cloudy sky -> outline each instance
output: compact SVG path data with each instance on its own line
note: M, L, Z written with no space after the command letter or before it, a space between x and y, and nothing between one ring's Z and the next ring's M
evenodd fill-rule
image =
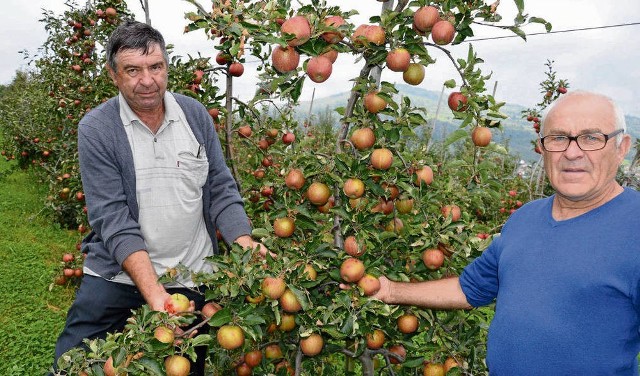
M545 62L552 59L559 78L568 78L571 87L602 92L616 99L628 114L640 116L640 37L640 0L525 0L526 13L544 18L553 24L553 33L529 36L526 42L519 38L506 38L474 41L473 45L478 55L486 62L481 66L484 73L494 72L488 87L497 86L496 96L500 100L531 107L540 100L539 83L544 80ZM36 51L46 38L43 25L38 22L44 8L61 14L65 9L64 0L3 0L3 11L0 15L0 50L4 51L0 64L0 84L10 83L17 69L26 67L19 50ZM194 10L185 0L149 0L152 24L163 33L168 42L176 45L175 52L185 56L200 51L203 56L215 56L212 41L206 40L203 32L181 33L185 25L184 12ZM348 56L340 56L328 81L322 84L307 82L302 100L309 99L314 89L317 98L349 89L349 80L355 77L361 66ZM356 24L366 23L369 17L379 14L381 3L371 0L327 0L329 4L357 10L360 14L350 21ZM456 76L447 63L440 62L428 68L426 78L420 87L440 91L443 82ZM493 28L478 27L474 39L511 35ZM516 14L512 0L502 0L499 10L507 23ZM255 83L254 70L249 62L241 85L252 93ZM128 0L129 7L141 21L144 17L138 0ZM401 74L392 72L384 72L383 81L402 82ZM453 49L454 56L465 57L468 47L466 43ZM524 29L529 34L544 32L542 25L533 24ZM445 56L434 50L433 57L439 60L446 60ZM210 0L200 0L201 4L210 4Z

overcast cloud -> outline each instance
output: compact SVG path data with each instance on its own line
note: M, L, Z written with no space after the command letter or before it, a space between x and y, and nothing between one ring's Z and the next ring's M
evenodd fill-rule
M637 66L640 59L640 25L529 36L526 42L519 38L498 39L473 42L477 54L486 61L481 68L486 73L493 72L489 88L497 81L497 96L499 100L531 107L540 100L539 83L544 80L545 62L552 59L559 78L568 78L572 89L577 88L599 91L612 97L620 103L626 113L639 116L640 84L640 70ZM64 0L3 0L3 11L0 15L0 49L4 52L0 64L0 83L10 83L17 69L25 67L20 50L27 50L34 53L47 37L40 22L43 7L59 13L65 11ZM525 0L525 6L528 14L541 17L552 23L554 31L599 27L614 25L640 23L640 0L612 0L608 1L588 0ZM190 4L182 0L149 0L152 24L162 32L168 43L174 44L176 54L195 56L199 50L203 56L213 57L216 52L211 41L206 39L203 32L181 33L185 25L184 12L194 10ZM340 56L328 81L318 85L307 80L302 100L310 99L314 87L316 98L350 89L350 79L356 76L361 66L348 56ZM350 21L357 24L367 22L368 18L379 13L381 3L370 0L328 0L328 4L339 5L344 9L356 9L361 13ZM432 90L440 90L444 81L457 77L448 64L442 62L428 68L426 78L421 87ZM243 97L252 93L256 82L253 65L248 63L241 87L249 88ZM515 14L513 1L503 0L499 8L507 23ZM509 33L485 27L476 29L476 38L509 35ZM138 0L129 0L128 4L139 20L145 19ZM384 71L383 80L402 83L401 74ZM466 43L452 50L456 56L465 57L468 47ZM533 24L524 30L530 34L544 31L543 26ZM444 60L444 56L435 51L432 57ZM209 0L201 0L201 4L209 4Z

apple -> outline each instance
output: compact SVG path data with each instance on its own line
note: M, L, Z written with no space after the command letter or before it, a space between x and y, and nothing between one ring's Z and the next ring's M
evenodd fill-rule
M266 346L265 346L264 350L265 354L265 358L270 360L282 358L283 357L283 353L281 348L278 343L273 343Z
M317 206L317 210L322 213L329 213L330 209L334 207L335 205L335 200L333 196L331 196L324 205Z
M443 365L445 374L451 369L453 368L460 367L461 365L455 358L451 357L447 357Z
M295 140L295 134L291 132L285 132L282 137L282 139L283 143L288 144L290 144L294 142Z
M374 213L379 213L388 214L392 213L394 208L394 204L393 200L387 200L383 198L379 198L379 203L374 206L371 210Z
M190 369L190 363L188 359L183 356L179 355L171 355L166 358L164 363L165 367L166 376L188 376Z
M419 326L419 322L418 317L413 314L409 313L402 314L404 315L399 316L397 320L397 324L399 331L405 334L409 334L413 333L417 330Z
M384 109L387 105L386 100L382 97L378 95L379 91L373 91L366 94L363 101L365 109L369 112L374 114L379 112Z
M442 364L429 362L424 365L423 370L423 376L445 376L446 373Z
M343 250L349 255L353 257L360 257L365 253L366 249L366 244L360 244L354 235L350 235L345 238L343 246Z
M398 196L400 192L397 186L394 184L383 182L381 185L385 192L385 197L390 200L395 200Z
M252 133L252 131L251 126L247 125L243 125L245 126L240 126L238 129L238 134L243 137L246 138L247 138L251 137Z
M300 339L300 348L303 354L307 356L315 356L321 352L324 345L324 341L322 335L315 333L313 333L307 337Z
M270 146L268 141L265 139L263 138L258 141L258 147L262 150L267 150L269 147Z
M283 310L284 311L290 313L295 313L301 310L302 306L295 295L288 287L279 299L279 302Z
M376 140L375 134L371 128L366 127L364 128L360 128L355 130L351 135L350 140L353 145L356 149L361 151L368 149L374 145Z
M331 192L329 188L326 184L319 182L313 182L308 188L306 194L309 201L313 204L317 206L321 206L326 204L329 199Z
M287 174L285 178L285 185L289 188L294 190L298 190L302 188L305 183L305 179L304 175L302 171L294 168L290 170Z
M433 179L433 172L430 166L423 166L415 172L416 176L415 183L416 185L420 186L423 184L429 185L432 183Z
M367 348L371 349L373 350L382 348L384 344L385 340L385 336L384 332L380 329L376 329L372 332L366 334L366 342Z
M175 334L173 330L166 326L162 325L155 328L154 333L154 338L155 338L162 343L169 344L169 343L173 343L175 338Z
M244 362L241 363L235 366L235 375L238 376L248 376L252 375L252 369L249 365Z
M370 156L370 162L373 168L381 170L386 170L390 168L393 162L393 153L389 149L385 148L380 148L373 150Z
M228 324L220 327L217 332L217 340L221 347L227 350L233 350L243 345L245 338L244 333L240 327L232 324Z
M440 19L439 11L436 7L432 6L423 6L416 11L413 16L413 24L415 28L422 32L429 32L433 27Z
M361 260L351 257L344 260L340 268L340 275L342 279L346 282L354 283L359 281L363 277L365 273L365 268L364 264Z
M234 62L232 63L231 63L228 69L231 76L238 77L242 76L244 72L244 65L238 62Z
M385 40L385 32L383 28L377 25L370 25L364 24L357 27L351 37L352 43L357 47L361 47L370 44L380 45L384 44Z
M386 59L386 64L388 68L392 71L397 72L403 72L407 70L411 61L411 56L409 52L404 48L396 48L388 53Z
M290 364L288 361L283 359L283 360L277 363L275 367L276 374L282 374L281 369L284 369L289 376L294 376L295 374L295 370Z
M448 104L449 108L453 111L461 111L459 112L465 111L468 107L468 97L460 92L452 92L448 98Z
M403 345L399 344L397 344L389 347L388 351L392 354L398 355L401 359L402 360L398 360L396 357L392 356L389 357L392 364L397 364L402 363L405 359L406 355L406 351Z
M425 68L422 64L418 63L410 63L407 69L403 73L403 80L407 83L415 86L420 84L424 80L425 74Z
M490 144L492 136L491 130L489 128L482 126L476 126L473 130L471 135L472 141L476 147L484 147Z
M282 217L274 220L273 226L275 235L281 238L285 238L290 237L294 233L295 229L295 223L293 219L288 217Z
M215 302L211 301L207 302L201 309L201 315L204 317L202 318L206 319L210 318L223 308L222 307L221 305Z
M311 27L307 18L303 16L299 15L290 18L284 22L281 26L280 30L283 36L286 36L286 34L292 34L295 36L293 38L288 40L287 44L290 46L298 46L305 43L310 39L311 33Z
M361 179L355 178L348 178L344 183L343 187L343 191L346 196L350 198L357 198L361 197L364 193L365 189L365 186Z
M336 29L346 24L345 20L340 16L334 15L328 17L324 19L324 24L327 28ZM324 32L321 36L327 43L334 44L340 42L343 38L342 32L335 30L337 31L332 31Z
M461 219L461 211L460 207L454 204L450 205L445 205L441 208L441 212L444 217L447 218L451 218L451 222L455 222Z
M62 261L66 263L68 262L72 262L75 258L73 254L67 253L65 253L62 257Z
M228 53L221 51L217 53L215 60L217 64L222 65L227 65L231 63L232 61L232 57Z
M115 18L117 14L117 13L116 9L112 8L113 7L109 7L105 9L105 13L106 17L111 18Z
M272 51L272 64L275 70L281 73L285 73L293 71L298 67L300 59L300 55L294 47L288 46L284 47L278 46Z
M257 366L260 365L263 357L262 351L258 350L254 350L247 352L244 356L244 361L248 366L252 367L252 368Z
M307 63L306 68L306 72L309 77L312 81L317 83L321 83L327 80L330 76L332 72L332 62L327 57L320 55L311 58Z
M194 72L195 79L194 77L193 81L194 82L192 83L199 84L201 83L205 72L203 70L199 69Z
M309 280L314 281L316 280L317 276L317 272L314 267L310 264L306 264L304 267L304 269L303 274L306 275Z
M410 213L413 209L414 204L414 200L412 199L406 198L408 199L401 199L396 201L395 203L395 207L399 214L406 214Z
M385 229L385 231L392 232L398 234L402 233L404 226L403 221L399 218L395 218L386 224Z
M188 298L184 295L179 293L174 293L167 298L164 303L164 310L171 314L178 314L182 312L188 312L190 308L190 302Z
M370 274L365 274L357 283L362 290L365 296L371 296L378 292L381 286L378 278Z
M428 269L433 270L437 270L443 265L445 257L444 253L439 249L426 249L422 254L422 258L423 262Z
M214 121L218 119L220 111L218 108L209 108L208 111L209 115L211 116Z
M455 29L454 25L450 22L446 20L440 20L434 24L431 30L431 35L432 39L436 44L441 45L446 45L452 42L455 36Z
M289 332L293 330L296 326L295 318L295 314L282 313L281 316L281 320L279 326L278 324L278 329L283 332Z
M320 56L326 57L333 64L337 60L339 53L338 51L333 48L329 48L319 55Z
M561 94L563 94L567 93L567 88L563 86L559 86L557 89L557 92Z
M283 278L279 277L272 277L268 276L263 279L261 285L262 291L265 296L271 299L278 299L282 296L286 289L286 284Z

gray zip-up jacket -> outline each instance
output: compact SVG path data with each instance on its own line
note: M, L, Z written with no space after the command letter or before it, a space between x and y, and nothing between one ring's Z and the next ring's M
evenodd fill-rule
M87 113L80 122L78 130L78 147L81 176L86 199L89 221L92 231L83 239L82 250L87 253L84 265L105 279L110 279L122 271L121 264L130 254L146 248L138 222L139 211L136 195L136 179L132 152L120 117L118 97L114 97ZM224 241L231 244L238 236L251 234L251 227L243 206L243 202L223 155L220 143L210 116L204 106L193 98L173 93L175 98L182 109L198 142L204 145L209 162L209 174L203 189L203 213L207 229L213 244L213 254L217 253L216 228L220 231Z

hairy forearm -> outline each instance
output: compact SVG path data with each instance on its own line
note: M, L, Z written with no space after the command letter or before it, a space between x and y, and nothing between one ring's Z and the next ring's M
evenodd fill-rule
M455 278L445 278L438 280L427 281L414 283L398 282L389 282L389 287L387 295L383 300L388 304L411 305L434 309L468 309L473 307L468 303L460 285L459 280L456 276Z
M127 272L147 303L155 310L159 311L164 309L164 302L168 295L162 284L158 282L158 277L153 267L148 254L145 250L139 250L126 258L122 264L123 269Z

